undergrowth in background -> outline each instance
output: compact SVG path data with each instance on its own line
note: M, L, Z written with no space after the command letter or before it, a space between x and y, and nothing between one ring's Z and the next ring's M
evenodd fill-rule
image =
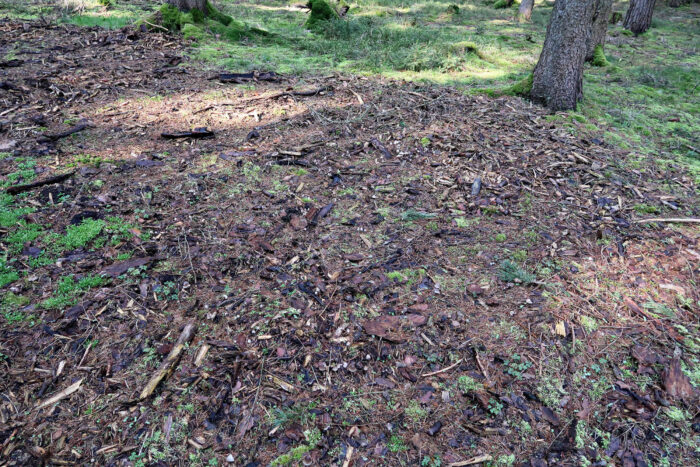
M290 74L322 74L338 71L454 85L473 93L507 90L527 78L535 64L542 45L552 2L536 1L531 22L516 22L517 3L510 8L495 9L491 0L452 1L360 0L353 2L346 18L329 22L312 32L304 28L309 13L291 1L269 0L263 2L218 0L214 4L223 12L253 28L261 27L271 35L249 34L234 40L216 28L201 27L203 33L187 34L190 57L210 67L234 71L267 70ZM577 111L558 114L551 119L569 128L666 163L681 159L700 180L700 158L697 131L700 126L698 35L687 33L698 28L698 4L673 9L657 5L651 30L638 37L629 35L620 24L610 25L605 50L608 66L586 68L583 101ZM144 0L134 1L68 0L60 10L47 1L0 0L0 15L26 19L54 16L62 21L83 26L122 27L148 16L161 2ZM618 1L613 10L624 13L628 3Z

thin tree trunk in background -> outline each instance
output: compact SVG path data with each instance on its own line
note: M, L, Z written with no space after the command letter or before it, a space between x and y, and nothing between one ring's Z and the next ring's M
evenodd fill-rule
M653 11L655 4L655 0L631 0L623 24L624 28L629 30L636 35L643 33L650 27L652 19Z
M613 4L613 0L597 0L590 37L587 44L586 62L592 59L595 49L598 45L604 45L606 36L607 28L612 11Z
M595 2L588 0L557 0L554 6L547 29L545 40L541 54L533 73L533 82L531 92L531 99L555 111L575 109L577 102L583 97L582 86L583 70L595 7Z
M170 4L183 11L188 11L192 9L198 9L201 11L205 11L206 0L166 0L167 3Z
M522 0L519 7L518 16L519 20L529 21L531 18L532 12L534 5L534 0Z

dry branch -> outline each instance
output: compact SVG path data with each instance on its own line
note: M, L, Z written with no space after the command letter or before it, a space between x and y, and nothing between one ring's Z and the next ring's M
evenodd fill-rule
M63 390L57 393L51 397L36 405L35 409L40 409L51 405L58 402L63 399L67 397L78 390L82 382L82 379L80 379Z
M61 182L69 178L75 174L75 170L67 173L54 176L41 180L29 183L18 185L12 186L6 189L5 192L12 195L21 193L32 190L32 189L46 185L57 183Z
M700 218L651 218L649 219L641 219L633 220L630 222L637 223L659 222L674 223L700 223Z
M190 341L196 328L195 323L191 322L186 324L177 341L168 355L151 378L140 394L139 399L144 400L150 396L161 381L171 373L177 364L186 344Z

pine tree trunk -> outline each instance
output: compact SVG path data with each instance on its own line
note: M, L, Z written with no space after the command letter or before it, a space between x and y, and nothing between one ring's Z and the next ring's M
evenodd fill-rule
M183 11L188 11L192 9L197 9L201 11L205 11L206 0L166 0L167 3L172 5Z
M531 18L532 12L534 5L534 0L522 0L519 7L518 16L519 20L529 21Z
M613 0L597 0L593 21L591 29L591 34L587 44L586 61L590 61L593 57L595 49L598 45L604 45L605 41L608 23L611 16L613 4Z
M575 109L577 103L582 97L583 67L585 60L595 8L595 2L588 0L557 0L554 5L548 26L545 40L541 54L533 73L533 83L531 91L531 99L555 111Z
M652 19L653 11L655 4L655 0L631 0L623 24L624 28L629 30L636 35L643 33L650 27Z

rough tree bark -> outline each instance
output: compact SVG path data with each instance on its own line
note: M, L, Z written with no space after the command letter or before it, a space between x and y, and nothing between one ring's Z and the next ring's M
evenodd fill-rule
M166 0L166 2L183 11L189 11L193 9L197 9L201 11L205 11L206 4L206 0Z
M631 0L623 24L624 28L629 30L636 35L644 33L649 28L651 24L654 6L656 0Z
M593 17L595 10L595 2L588 0L557 0L554 6L547 29L545 40L541 54L533 73L533 82L530 95L533 101L540 103L554 111L575 109L577 102L583 97L582 88L583 68L587 50L586 46L590 36Z
M595 49L598 45L603 46L605 41L608 23L611 16L613 4L613 0L597 0L591 30L591 34L587 43L586 61L592 60L594 55Z
M518 15L518 19L522 21L529 21L531 18L532 12L534 5L534 0L522 0L519 7Z

